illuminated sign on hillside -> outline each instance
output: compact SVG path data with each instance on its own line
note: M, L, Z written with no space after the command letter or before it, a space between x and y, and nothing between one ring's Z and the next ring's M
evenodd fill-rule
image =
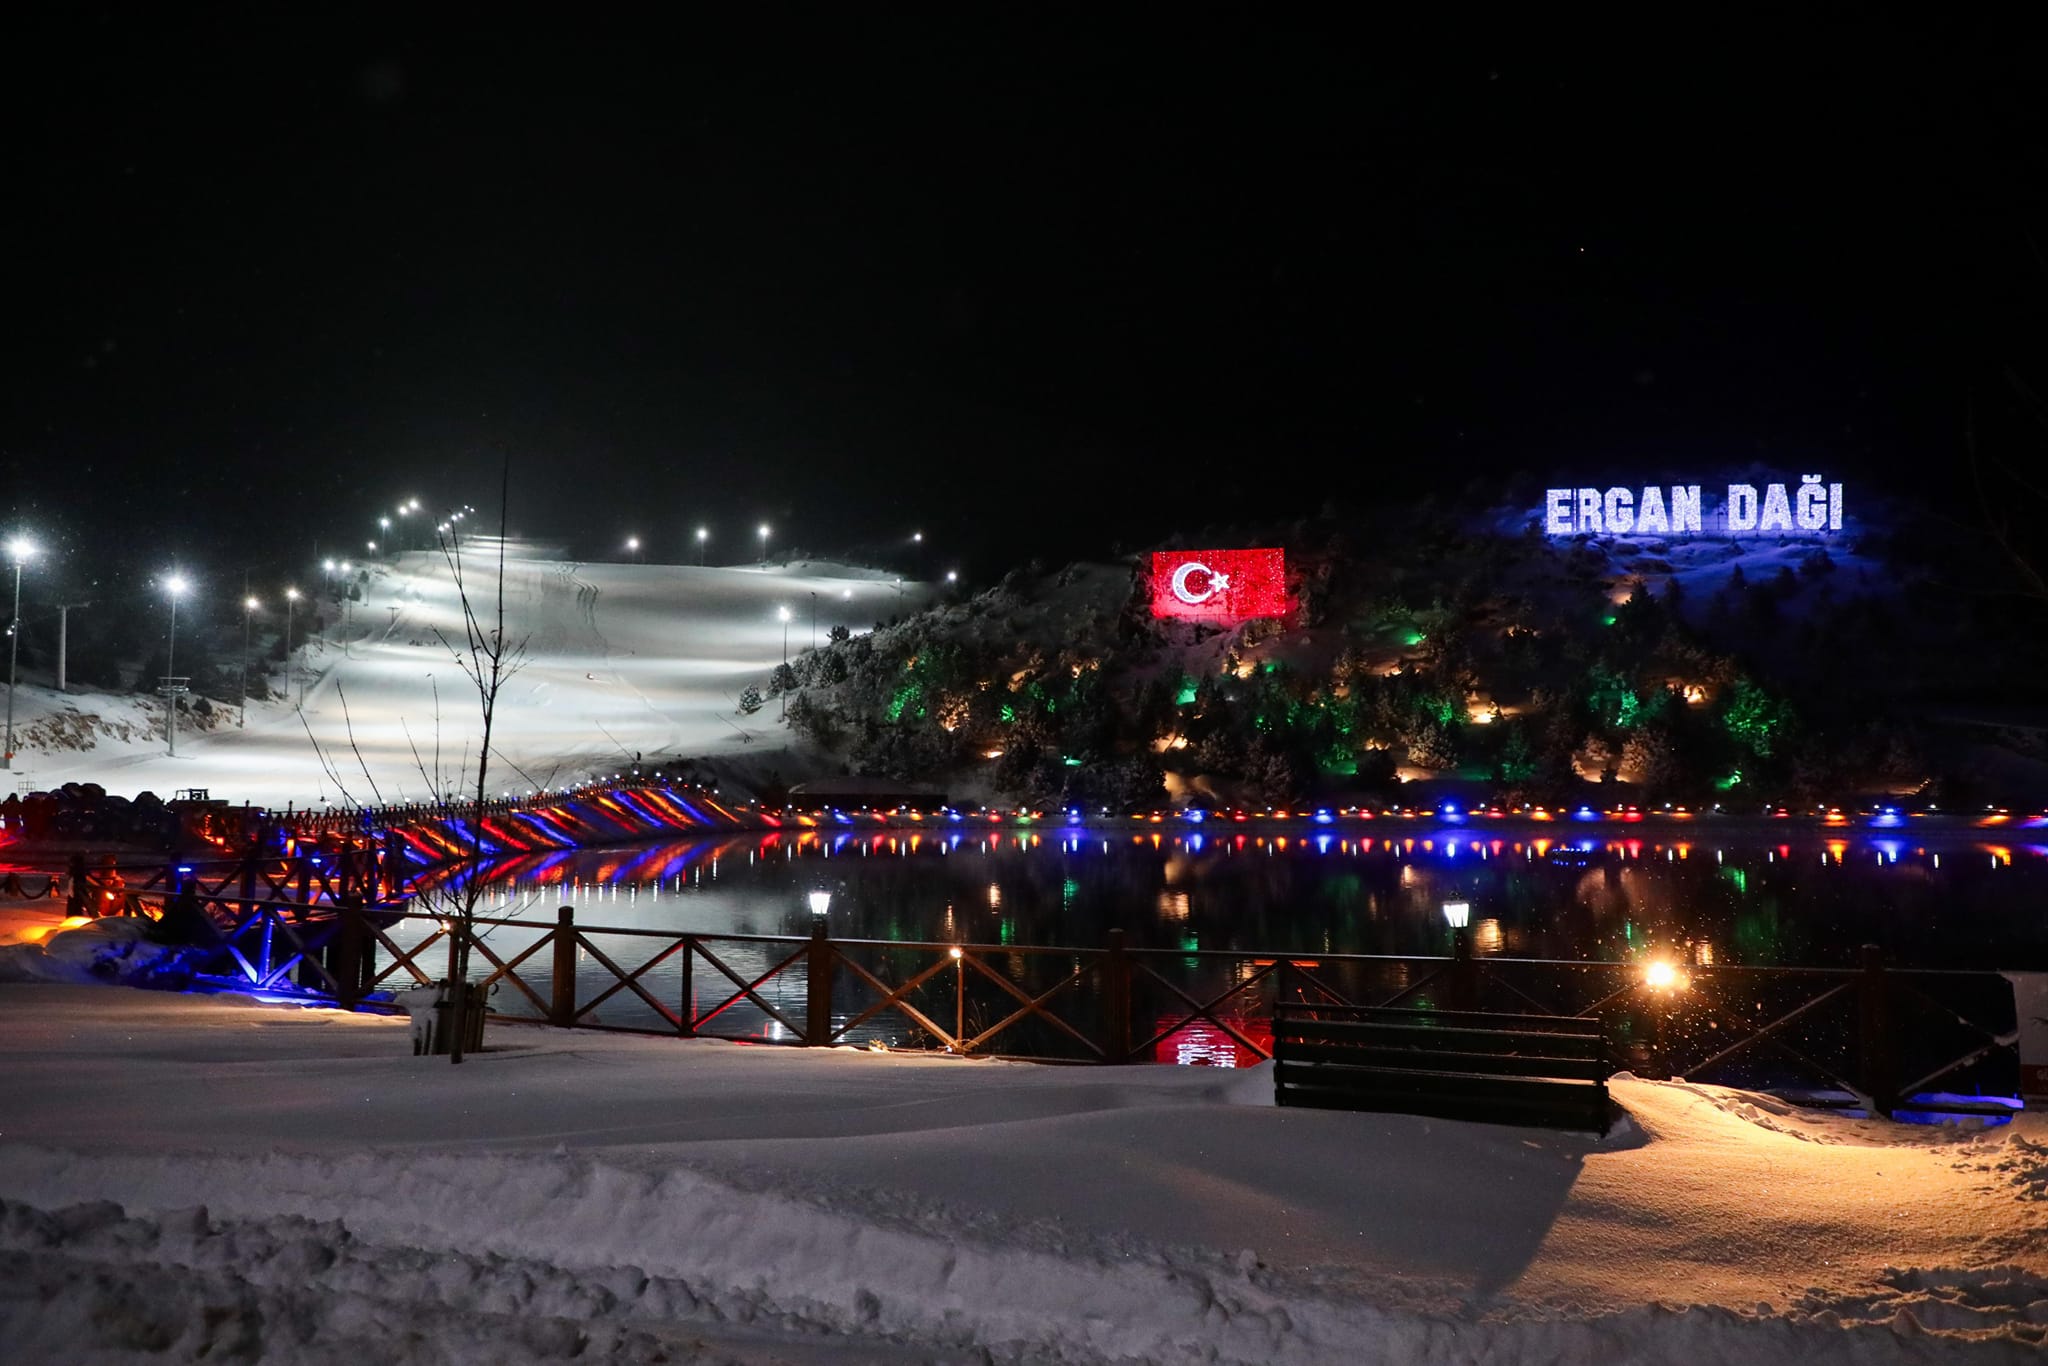
M1285 615L1289 609L1285 588L1284 553L1279 549L1161 552L1153 554L1151 580L1152 612L1155 617L1224 622Z
M1544 531L1551 535L1609 534L1620 535L1823 535L1843 529L1843 484L1822 482L1822 476L1809 473L1796 484L1728 484L1722 503L1709 511L1704 507L1701 485L1594 488L1556 488L1545 490Z

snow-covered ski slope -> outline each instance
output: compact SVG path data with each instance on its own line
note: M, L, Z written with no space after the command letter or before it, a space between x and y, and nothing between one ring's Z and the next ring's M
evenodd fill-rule
M763 684L785 649L797 653L834 624L860 630L925 602L927 589L880 572L818 562L721 568L565 561L544 545L508 541L504 565L505 635L521 648L519 665L501 691L492 760L494 792L521 791L566 783L659 757L752 753L783 743L774 701L750 717L737 714L736 699L745 684ZM296 653L307 678L303 717L291 699L249 705L247 727L181 732L175 759L164 752L160 703L76 692L65 698L25 685L16 703L16 726L26 736L14 775L36 787L91 780L119 793L205 787L218 797L273 806L420 800L428 794L427 774L474 775L481 733L477 693L459 665L465 634L455 576L440 554L414 553L372 568L360 598L347 613L332 607L326 632ZM489 621L496 612L497 542L476 536L462 546L461 567L473 604ZM55 715L66 710L128 722L84 749L36 747Z

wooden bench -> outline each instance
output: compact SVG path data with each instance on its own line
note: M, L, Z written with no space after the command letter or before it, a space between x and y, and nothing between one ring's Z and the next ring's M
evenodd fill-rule
M1606 1133L1609 1121L1608 1076L1612 1073L1602 1026L1596 1019L1282 1003L1274 1009L1275 1098L1279 1105L1418 1114L1445 1118Z

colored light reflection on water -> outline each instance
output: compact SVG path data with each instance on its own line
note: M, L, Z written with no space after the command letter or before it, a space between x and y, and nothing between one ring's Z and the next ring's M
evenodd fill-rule
M1193 830L1046 837L1027 831L794 831L706 838L628 849L555 852L494 862L482 913L553 920L556 905L577 905L581 923L716 933L809 934L808 892L831 890L830 933L844 937L1099 946L1109 928L1123 928L1133 946L1179 947L1190 933L1209 949L1415 954L1447 951L1440 904L1463 899L1492 927L1480 952L1553 959L1624 959L1651 945L1710 945L1716 963L1834 965L1856 961L1863 943L1878 943L1899 966L2048 969L2048 927L2032 909L2048 898L2048 846L1955 839L1923 842L1830 830L1803 840L1697 839L1482 840L1439 830L1391 841L1349 837L1312 830L1212 838ZM1000 886L1007 939L991 917L945 926L948 907L988 907L987 887Z

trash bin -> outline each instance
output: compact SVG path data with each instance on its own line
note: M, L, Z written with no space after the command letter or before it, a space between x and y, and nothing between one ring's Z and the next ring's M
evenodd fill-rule
M452 999L447 992L448 982L444 981L398 993L395 999L407 1012L411 1023L413 1051L416 1055L450 1055ZM482 983L466 983L467 996L463 1048L465 1054L481 1051L488 992Z

